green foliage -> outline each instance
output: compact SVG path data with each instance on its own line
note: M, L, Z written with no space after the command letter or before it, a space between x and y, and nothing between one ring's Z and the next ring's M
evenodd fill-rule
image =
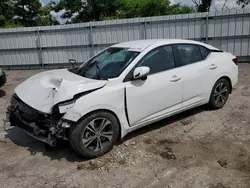
M60 17L65 18L67 18L72 19L72 23L75 23L84 22L96 20L97 21L102 20L108 17L116 17L116 12L119 8L122 5L121 0L88 0L84 1L80 0L60 0L58 4L54 3L55 4L54 9L57 13L61 10L65 10L65 13Z
M122 18L142 17L152 16L169 15L175 14L190 13L195 12L195 11L193 7L186 6L179 4L177 4L171 5L169 0L153 0L155 1L149 0L123 0L124 4L119 12L119 17Z
M137 17L141 17L165 15L178 14L191 13L196 11L194 7L186 6L179 4L171 4L169 0L62 0L54 2L54 1L49 2L46 6L42 6L40 0L0 0L0 27L8 28L15 27L24 27L37 26L56 25L60 23L51 15L52 11L58 12L63 11L61 18L67 20L66 24L71 23L78 23L83 22L116 19Z
M40 1L41 0L0 0L0 28L9 28L24 27L35 26L56 25L60 23L49 13L55 9L53 9L54 3L52 2L48 3L47 5L43 7Z
M10 22L6 22L3 26L3 28L20 28L24 26L19 23Z
M250 0L237 0L237 4L242 6L242 8L243 8L249 4L250 4Z
M119 17L124 18L140 17L153 16L164 15L171 12L168 12L170 4L169 0L157 0L153 1L149 0L124 0L123 3L124 3L120 11L120 13Z
M185 5L181 5L180 3L176 4L175 4L171 6L171 13L174 14L185 14L192 13L196 12L196 9L194 7Z
M13 9L14 5L12 0L0 0L0 27L1 27L7 23L8 21L12 20L13 16L14 16L14 12Z
M169 0L88 0L84 1L80 0L61 0L58 4L54 3L54 9L57 13L61 10L66 10L62 17L63 18L68 18L72 20L67 23L75 23L91 21L95 21L112 19L116 19L138 17L154 16L175 14L190 13L195 12L195 8L178 4L171 5Z
M40 7L38 16L36 17L35 22L36 20L36 25L39 26L53 25L57 25L60 23L49 13L53 10L51 5L49 4L43 7Z
M42 5L40 2L40 0L13 0L14 4L14 10L16 17L17 15L16 21L20 23L25 26L36 26L36 22L35 20L39 13L39 11L42 6Z

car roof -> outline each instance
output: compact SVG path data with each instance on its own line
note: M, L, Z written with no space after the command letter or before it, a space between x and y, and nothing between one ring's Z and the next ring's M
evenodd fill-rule
M130 50L135 51L142 51L148 47L152 45L159 44L159 46L161 45L176 44L181 43L190 44L194 44L201 45L209 49L214 50L218 50L218 49L210 45L200 42L191 40L179 39L150 39L146 40L141 40L129 41L116 44L111 47L114 47L129 48Z

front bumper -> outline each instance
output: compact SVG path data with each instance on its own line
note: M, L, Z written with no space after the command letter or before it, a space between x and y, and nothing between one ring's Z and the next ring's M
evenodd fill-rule
M7 110L6 119L7 122L10 122L10 126L17 126L22 129L27 133L34 138L51 146L55 146L56 145L58 140L65 137L65 129L59 126L60 125L57 121L53 121L50 115L43 114L23 103L18 97L14 95L12 98L11 103Z
M2 75L0 77L0 87L2 87L6 82L7 81L6 74L3 70L2 73Z
M49 133L47 132L50 130L44 130L35 125L35 123L28 123L21 119L19 115L8 109L6 116L6 120L8 123L9 121L11 126L16 126L22 129L29 135L37 140L38 140L51 146L55 146L57 141L55 137L51 137Z

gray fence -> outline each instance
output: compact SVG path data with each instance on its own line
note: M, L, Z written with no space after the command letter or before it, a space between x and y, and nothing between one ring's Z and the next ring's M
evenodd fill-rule
M232 53L239 57L246 57L250 56L250 9L244 9L242 10L235 10L220 12L201 13L139 18L115 20L66 25L42 27L38 27L11 29L4 29L0 30L0 66L5 67L22 67L31 66L40 67L65 65L71 57L79 62L83 62L93 55L105 48L115 43L132 40L162 38L180 38L191 39L208 43L218 48Z

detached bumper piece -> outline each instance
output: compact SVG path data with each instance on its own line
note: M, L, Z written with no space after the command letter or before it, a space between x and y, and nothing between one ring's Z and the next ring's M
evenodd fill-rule
M18 95L14 95L11 100L11 104L8 108L6 116L7 121L9 120L11 126L17 126L22 129L29 135L34 138L51 146L56 146L58 139L61 139L65 137L65 129L59 126L61 125L56 122L57 121L53 121L51 115L47 114L44 114L34 109L23 102L16 96Z
M0 87L2 87L6 82L7 81L6 74L3 70L2 73L2 75L0 77Z

